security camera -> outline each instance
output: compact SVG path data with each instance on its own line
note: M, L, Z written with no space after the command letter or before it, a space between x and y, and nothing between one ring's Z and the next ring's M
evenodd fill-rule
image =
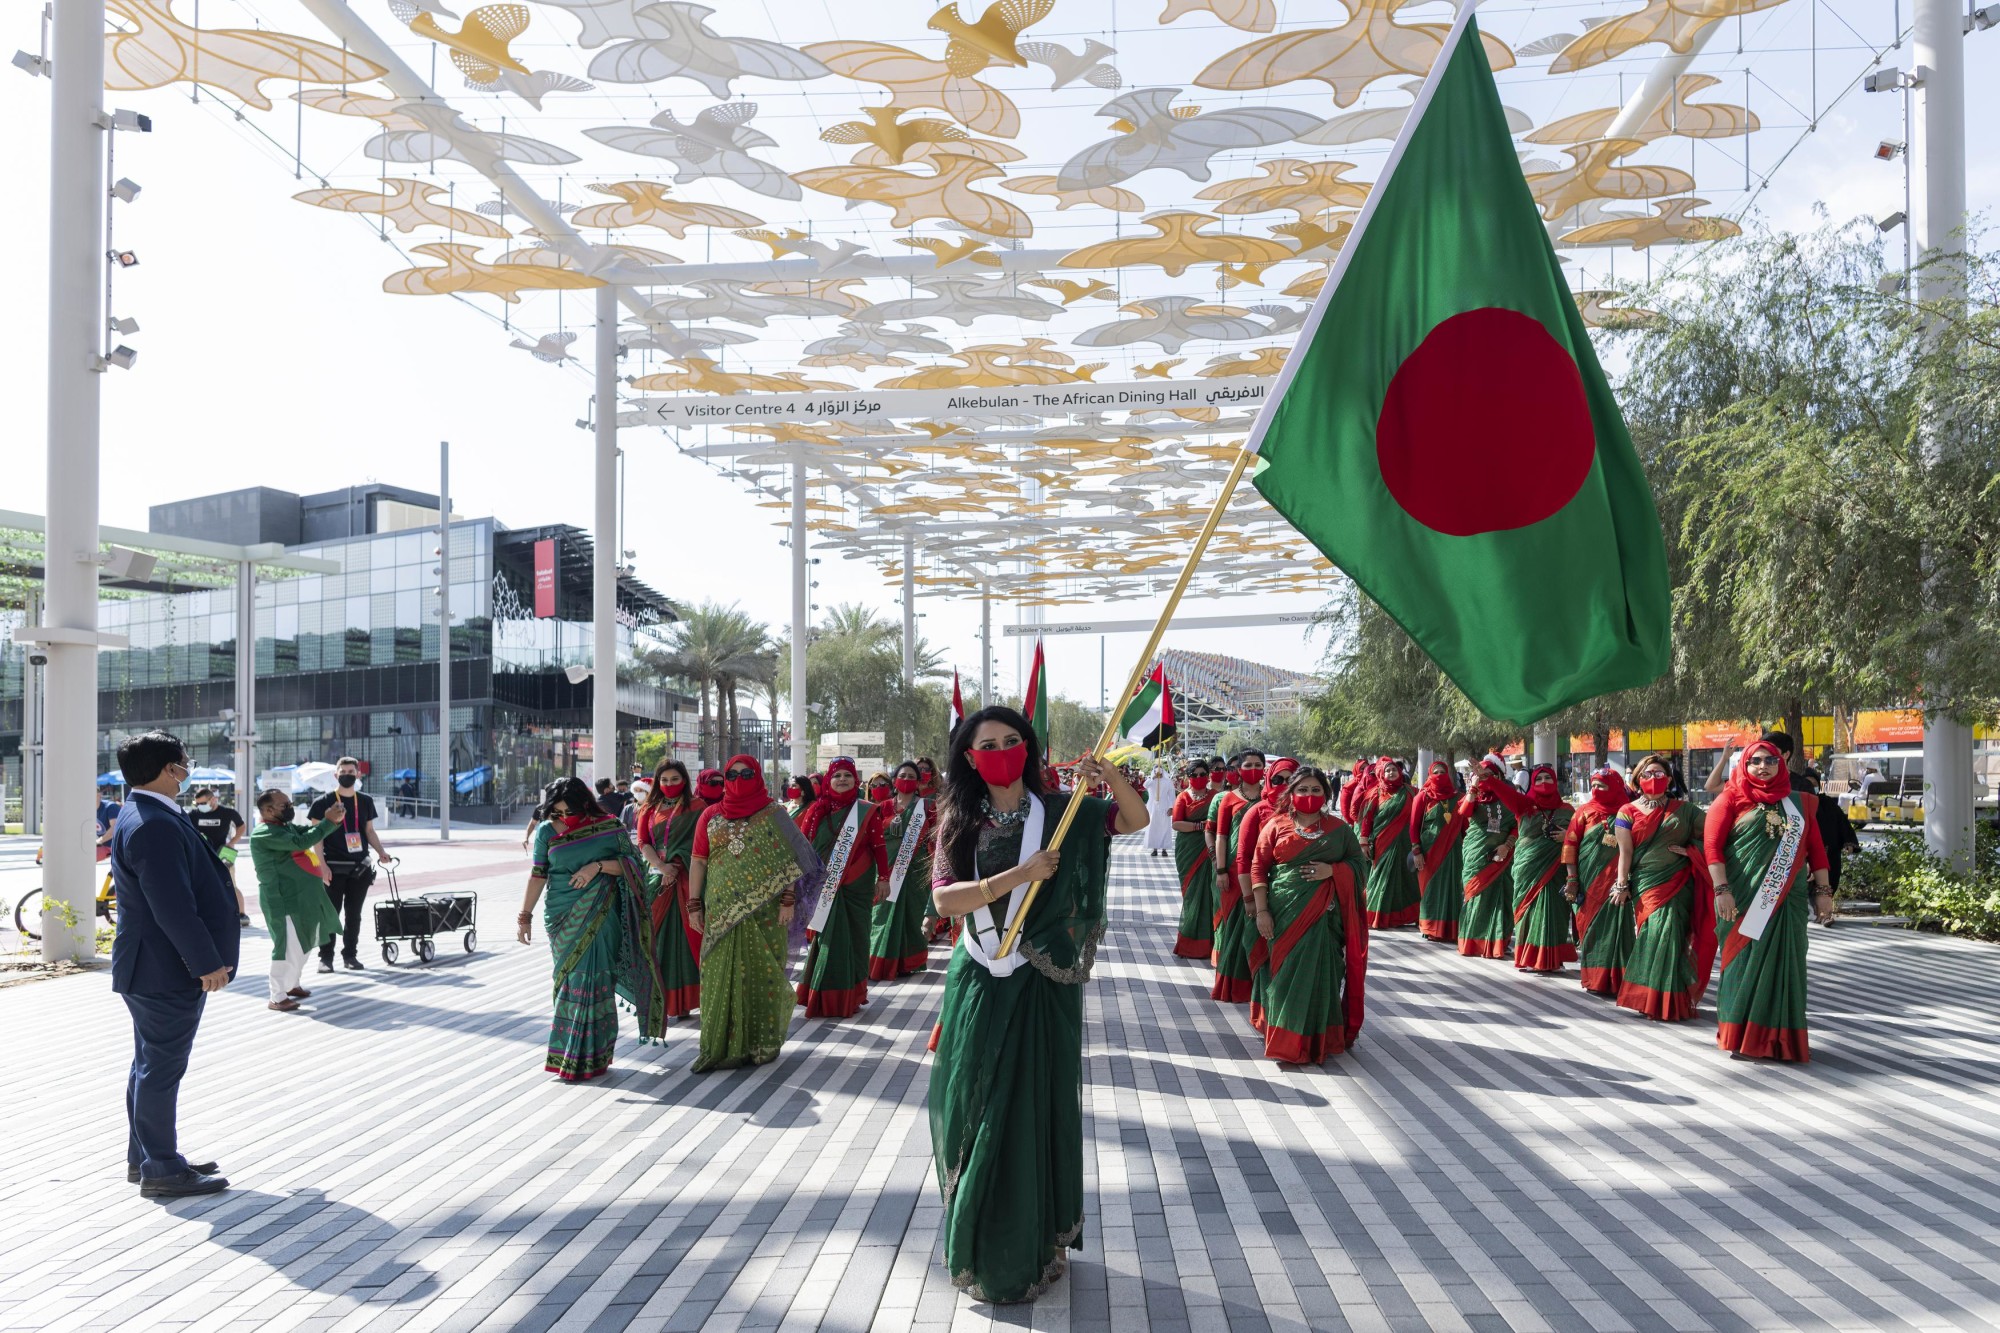
M1976 30L1988 30L2000 25L2000 4L1994 4L1975 10L1967 16L1965 32L1969 33Z
M31 645L26 650L26 662L33 667L45 667L49 660L47 648L39 645Z
M1879 230L1886 233L1903 225L1907 219L1905 212L1899 210L1877 219L1876 224Z
M144 582L150 578L157 563L157 557L134 549L114 544L110 546L101 561L108 574L113 578Z
M150 133L153 127L151 118L144 114L121 108L111 113L111 127L117 130Z
M129 370L134 367L138 354L137 350L121 343L111 351L106 358L109 363L123 369Z

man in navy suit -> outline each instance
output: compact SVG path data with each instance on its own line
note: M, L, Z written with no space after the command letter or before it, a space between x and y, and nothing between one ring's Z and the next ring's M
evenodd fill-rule
M239 960L240 928L228 871L174 800L190 773L184 743L168 733L153 731L129 739L119 747L118 762L131 792L114 825L110 861L117 899L117 931L112 958L112 988L123 997L133 1021L135 1052L128 1084L128 1180L138 1181L142 1196L165 1197L213 1193L228 1187L214 1162L192 1163L178 1151L176 1121L178 1094L207 995L226 987Z

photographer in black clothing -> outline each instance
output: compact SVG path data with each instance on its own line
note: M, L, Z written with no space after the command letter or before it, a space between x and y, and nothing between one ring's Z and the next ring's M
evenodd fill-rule
M388 865L396 859L385 851L373 826L378 812L370 796L358 790L359 768L356 758L344 756L336 761L337 791L317 798L308 811L312 820L321 820L338 805L343 830L320 845L332 878L326 890L344 924L341 939L343 965L350 970L362 970L358 953L363 907L376 873L368 852L372 846L376 862ZM333 941L321 945L319 972L333 972Z

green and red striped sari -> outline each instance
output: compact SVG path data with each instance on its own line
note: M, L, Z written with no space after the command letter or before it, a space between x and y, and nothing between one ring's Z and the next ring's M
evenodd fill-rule
M1289 815L1279 814L1267 826L1253 864L1253 880L1269 884L1267 900L1274 922L1274 939L1255 938L1249 960L1259 983L1250 1016L1252 1026L1264 1036L1266 1057L1282 1063L1317 1064L1348 1049L1358 1037L1363 1023L1368 937L1356 885L1368 867L1354 829L1343 822L1325 816L1309 835L1298 831ZM1313 862L1331 865L1332 875L1320 881L1307 880L1302 871Z
M1682 1021L1692 1016L1708 984L1716 949L1713 892L1703 852L1703 812L1690 802L1671 800L1654 810L1635 802L1621 810L1620 818L1628 821L1634 846L1631 874L1635 937L1617 1003L1658 1021Z
M1557 972L1578 956L1572 934L1572 911L1555 882L1561 873L1560 846L1574 810L1565 802L1553 808L1533 810L1521 816L1512 867L1514 955L1516 969L1548 973Z
M1366 923L1370 928L1385 929L1410 925L1419 919L1421 892L1410 859L1411 842L1409 814L1414 790L1405 781L1392 790L1381 788L1375 800L1369 805L1362 826L1362 840L1368 852L1369 864L1366 874L1365 909Z
M612 1061L618 1031L617 1002L622 999L636 1013L641 1041L659 1041L665 1029L662 987L653 956L650 915L643 897L642 870L620 821L607 817L582 821L566 831L557 822L545 822L536 830L531 874L545 879L544 918L554 958L554 1014L544 1068L566 1081L585 1081L606 1073ZM602 861L621 861L622 875L595 874L583 883L575 882L583 866Z
M1459 921L1463 900L1462 844L1468 821L1449 789L1443 797L1423 799L1417 813L1417 848L1419 855L1416 876L1419 893L1419 931L1425 938L1442 943L1455 943L1458 937Z
M929 939L924 922L931 889L931 851L936 829L935 810L928 809L895 899L874 905L867 972L870 981L886 981L922 972L928 968ZM909 827L924 799L915 796L908 809L896 811L884 829L886 862L892 870L898 864Z
M1174 952L1176 956L1206 960L1213 956L1214 920L1217 906L1215 865L1202 830L1176 831L1174 851L1183 900ZM1189 792L1177 798L1173 821L1205 824L1221 792Z
M670 1016L683 1018L699 1008L701 934L688 923L686 908L692 841L700 807L692 798L683 798L680 802L655 810L647 822L645 836L662 862L678 869L671 886L655 871L648 878L655 955L664 988L665 1013Z
M1237 791L1226 793L1214 806L1217 829L1219 900L1213 924L1215 978L1210 997L1232 1003L1247 1003L1251 997L1251 975L1249 965L1250 938L1255 934L1248 907L1246 887L1233 870L1237 856L1237 839L1251 804Z
M1500 798L1481 803L1469 795L1460 804L1460 811L1468 820L1462 844L1463 888L1457 943L1458 951L1465 956L1507 958L1513 921L1510 872L1513 849L1511 841L1517 825L1516 816Z
M1724 862L1739 914L1720 939L1721 970L1717 1006L1719 1047L1740 1055L1804 1062L1810 1059L1806 1010L1807 986L1806 956L1810 906L1808 839L1817 842L1813 796L1795 793L1776 805L1758 803L1738 812L1726 835ZM1779 896L1758 939L1748 938L1742 931L1784 837L1785 805L1799 809L1805 825L1788 875L1770 888Z
M1574 911L1582 987L1592 993L1616 998L1623 982L1633 943L1634 895L1628 893L1623 904L1610 903L1611 887L1616 878L1618 858L1614 816L1592 800L1580 806L1565 835L1564 864L1577 866L1580 895Z
M833 899L821 929L812 936L796 992L797 1003L805 1008L807 1017L843 1018L856 1014L868 998L870 932L877 882L888 873L879 858L883 835L875 820L875 805L857 798L853 804L858 832L841 873L839 886L828 884L821 891ZM802 826L822 864L826 863L849 816L848 810L819 800L805 815L810 828Z

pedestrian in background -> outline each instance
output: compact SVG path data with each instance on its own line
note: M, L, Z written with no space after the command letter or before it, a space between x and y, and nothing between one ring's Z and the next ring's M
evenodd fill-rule
M268 1010L293 1012L312 993L299 985L307 957L315 947L330 946L341 922L319 877L299 865L295 855L320 845L343 829L343 812L330 805L313 825L294 824L294 804L288 792L270 788L258 796L256 806L261 822L250 838L251 857L258 882L260 909L271 937L272 959L268 982Z
M323 819L329 811L337 811L343 835L319 844L331 876L325 891L344 921L341 939L343 965L350 970L363 970L358 955L363 906L376 872L368 857L371 847L379 864L391 864L397 859L386 852L374 828L377 809L369 794L359 791L359 763L354 757L344 756L336 761L337 791L315 799L308 812L314 822ZM333 941L329 938L320 947L320 973L333 972Z
M134 1054L127 1086L128 1177L149 1198L213 1193L228 1188L214 1161L194 1163L180 1152L177 1137L178 1094L208 994L226 987L239 961L240 933L232 890L224 867L180 809L175 798L191 772L183 743L170 733L150 731L126 740L118 749L118 764L133 795L112 829L110 864L119 906L112 960L112 990L122 996L133 1022Z
M227 869L236 899L240 926L250 925L242 892L236 884L234 866L238 855L236 844L246 830L245 822L237 810L221 803L212 788L202 787L195 790L190 819Z

